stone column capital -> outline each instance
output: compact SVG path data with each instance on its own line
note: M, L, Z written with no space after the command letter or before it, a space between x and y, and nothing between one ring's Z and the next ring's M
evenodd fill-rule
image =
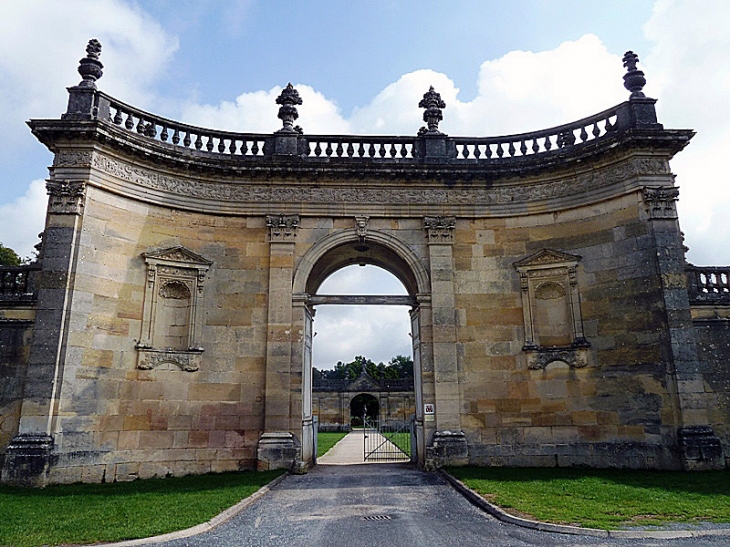
M266 225L270 230L270 243L281 242L294 242L299 225L300 219L299 215L266 215Z
M429 244L453 244L454 241L455 217L443 217L439 216L433 217L428 216L424 218L424 227L427 231L428 241Z

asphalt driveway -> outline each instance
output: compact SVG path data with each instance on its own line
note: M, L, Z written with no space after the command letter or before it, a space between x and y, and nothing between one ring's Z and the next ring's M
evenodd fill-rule
M409 464L355 464L351 465L320 465L305 475L287 477L269 492L229 521L211 531L192 537L154 544L167 547L198 546L224 547L257 546L375 547L380 546L410 547L419 546L597 546L728 546L729 537L709 537L671 540L661 539L610 539L539 532L500 522L474 507L437 474L424 472Z

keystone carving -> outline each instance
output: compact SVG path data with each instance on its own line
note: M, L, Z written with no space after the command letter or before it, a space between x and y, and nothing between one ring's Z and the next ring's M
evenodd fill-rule
M361 242L365 239L367 233L369 218L369 216L357 215L359 216L355 216L357 234Z
M150 370L166 364L173 365L186 372L194 372L199 370L202 350L178 351L158 351L145 348L138 346L139 354L139 358L137 368L143 370Z
M679 189L672 187L668 188L664 187L644 187L643 192L644 201L650 219L674 219L678 218L676 207L676 203L679 193Z
M453 243L454 239L455 217L442 217L424 217L424 226L427 231L428 237L428 243Z
M266 226L270 228L270 242L293 242L298 228L300 219L298 215L266 215Z
M46 187L49 198L48 212L56 214L72 214L81 215L84 204L86 185L85 181L70 181L66 179L62 181L50 179L46 183Z

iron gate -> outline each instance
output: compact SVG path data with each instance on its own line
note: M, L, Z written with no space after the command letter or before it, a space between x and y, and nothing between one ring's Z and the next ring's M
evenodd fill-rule
M412 461L414 455L412 449L413 443L412 438L414 434L413 421L387 421L363 417L363 437L364 461L380 461L405 462Z

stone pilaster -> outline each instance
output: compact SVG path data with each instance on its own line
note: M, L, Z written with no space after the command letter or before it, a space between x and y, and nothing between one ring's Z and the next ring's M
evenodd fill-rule
M258 451L259 469L291 468L293 461L301 461L301 446L291 432L292 411L290 398L292 377L292 330L293 326L292 283L295 238L299 223L299 216L270 215L265 218L270 231L270 251L265 390L265 434L260 438Z
M699 360L695 341L688 294L688 282L684 267L685 263L682 238L677 218L676 203L679 191L673 187L648 187L643 190L644 204L656 246L657 266L661 281L667 321L670 353L667 364L670 388L675 390L679 415L678 444L684 469L694 470L724 468L725 463L720 442L709 426L708 399L704 389L703 371Z
M436 427L436 431L460 431L460 396L456 341L456 326L453 247L455 223L455 217L425 217L424 226L427 232L432 294L431 306L432 316L432 337Z
M44 233L41 268L37 280L38 298L32 344L28 362L18 433L8 447L2 473L2 481L6 483L39 486L46 485L54 443L54 427L66 356L67 322L72 304L74 267L85 199L85 182L51 179L46 183L49 196L47 221Z

